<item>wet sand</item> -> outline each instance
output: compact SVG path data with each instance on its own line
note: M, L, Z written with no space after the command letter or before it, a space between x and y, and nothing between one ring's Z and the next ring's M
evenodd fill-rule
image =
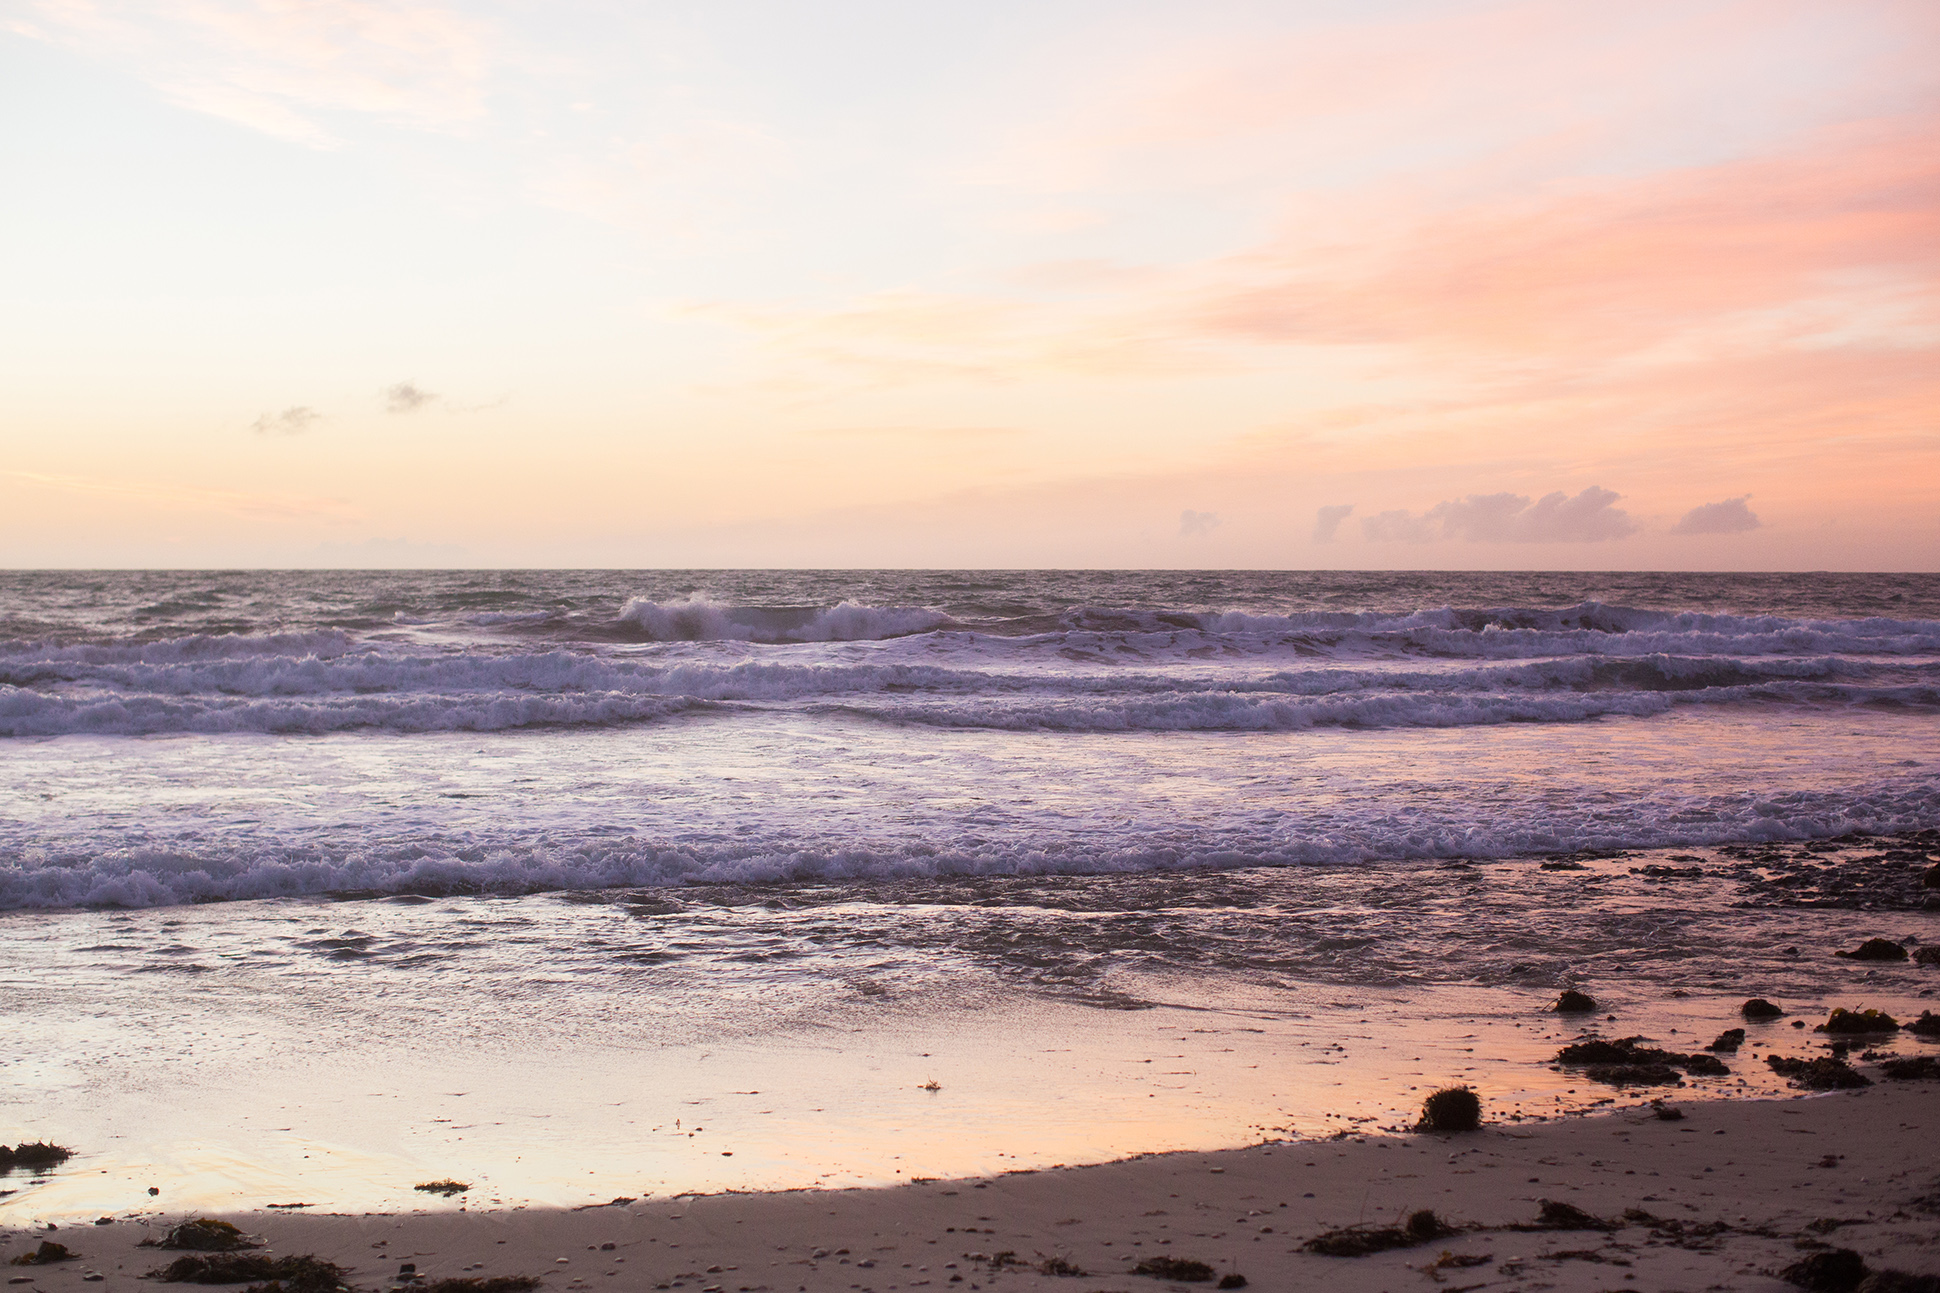
M545 1289L679 1289L687 1293L894 1293L915 1289L1155 1290L1188 1286L1131 1272L1153 1256L1198 1261L1260 1289L1782 1289L1776 1271L1830 1245L1857 1250L1871 1268L1940 1273L1940 1169L1932 1149L1940 1118L1940 1085L1909 1081L1825 1096L1693 1103L1671 1122L1642 1107L1542 1124L1497 1124L1468 1134L1350 1135L1217 1152L1152 1155L1109 1164L868 1189L650 1198L577 1209L466 1210L463 1199L406 1214L245 1213L230 1218L279 1254L313 1253L343 1265L356 1290L391 1289L406 1262L426 1281L465 1276L540 1275ZM136 1247L182 1216L162 1209L101 1224L4 1232L6 1259L50 1237L81 1254L63 1265L7 1269L20 1293L157 1288L133 1281L174 1255ZM1407 1249L1349 1258L1304 1252L1304 1241L1338 1227L1397 1224L1426 1207L1458 1231ZM1532 1229L1546 1200L1564 1202L1613 1224L1613 1229ZM1042 1273L1053 1258L1086 1272L1082 1277Z

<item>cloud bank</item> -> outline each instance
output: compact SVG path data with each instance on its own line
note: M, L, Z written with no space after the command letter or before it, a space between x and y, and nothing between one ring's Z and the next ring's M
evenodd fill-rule
M322 419L322 415L312 408L305 406L293 406L276 413L265 413L252 423L250 429L258 434L274 434L293 435L300 434Z
M1671 529L1671 533L1681 535L1714 535L1740 533L1760 528L1763 522L1747 506L1748 495L1699 506L1686 513Z
M1592 485L1573 497L1558 490L1532 502L1529 497L1506 492L1445 501L1418 515L1405 510L1389 510L1363 520L1363 534L1369 541L1424 543L1439 539L1461 539L1470 542L1499 543L1589 543L1621 538L1637 532L1638 526L1628 513L1613 506L1621 494Z

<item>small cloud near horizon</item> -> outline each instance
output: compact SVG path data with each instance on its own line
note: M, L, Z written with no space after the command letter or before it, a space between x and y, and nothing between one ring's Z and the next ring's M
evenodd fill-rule
M386 401L387 411L394 414L406 414L415 412L439 398L436 394L428 392L407 381L395 384L385 389L382 393Z
M1316 542L1329 543L1333 541L1341 524L1354 510L1354 504L1326 505L1318 509L1313 537Z
M1573 497L1557 490L1537 500L1507 492L1445 501L1418 515L1404 509L1387 511L1363 520L1363 535L1368 541L1426 543L1438 538L1485 542L1541 543L1572 542L1597 542L1629 536L1640 528L1627 512L1612 506L1622 495L1592 485Z
M308 406L294 406L277 413L265 413L252 423L250 429L257 434L274 434L293 435L300 434L322 419L322 415Z
M1221 524L1221 518L1215 513L1185 509L1180 513L1180 537L1202 536L1210 533Z
M1747 507L1748 495L1699 506L1689 510L1669 531L1678 535L1714 535L1740 533L1761 528L1762 520Z

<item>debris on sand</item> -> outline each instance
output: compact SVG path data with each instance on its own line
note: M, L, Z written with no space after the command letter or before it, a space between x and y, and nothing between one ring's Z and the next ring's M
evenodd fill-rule
M1838 1034L1888 1033L1900 1030L1900 1025L1893 1017L1877 1009L1858 1011L1835 1007L1824 1024L1816 1027L1814 1031Z
M1039 1273L1049 1276L1082 1278L1088 1275L1087 1271L1062 1256L1047 1259L1038 1265Z
M1213 1281L1217 1273L1212 1267L1200 1261L1161 1256L1144 1259L1135 1266L1132 1273L1182 1283L1204 1283Z
M1779 1278L1811 1293L1852 1293L1868 1274L1863 1258L1855 1250L1835 1248L1813 1254L1779 1271Z
M1909 953L1902 944L1883 938L1875 937L1865 941L1858 948L1848 951L1838 951L1833 954L1838 957L1863 961L1906 961Z
M1781 1008L1764 998L1756 998L1745 1001L1739 1010L1743 1017L1752 1020L1762 1020L1782 1017L1785 1013Z
M1695 1076L1722 1076L1730 1074L1730 1069L1712 1054L1685 1054L1641 1045L1642 1038L1633 1037L1610 1040L1592 1037L1565 1046L1556 1055L1555 1062L1563 1066L1583 1068L1586 1078L1611 1085L1675 1085L1683 1082L1678 1069Z
M1373 1227L1355 1226L1326 1232L1307 1241L1301 1246L1303 1250L1329 1256L1355 1257L1415 1246L1460 1233L1430 1210L1424 1209L1411 1214L1402 1226Z
M1599 1008L1594 998L1584 993L1573 990L1565 990L1551 1006L1551 1011L1559 1013L1583 1013L1594 1012Z
M73 1151L65 1147L46 1142L23 1142L12 1147L0 1143L0 1174L17 1168L25 1170L43 1169L60 1165L72 1156Z
M9 1264L17 1266L47 1265L76 1259L79 1255L73 1252L63 1245L52 1241L42 1241L36 1250L14 1257Z
M210 1252L228 1252L262 1246L230 1223L213 1218L200 1218L182 1222L167 1231L161 1240L145 1239L139 1246Z
M415 1191L438 1194L447 1197L467 1192L471 1187L470 1183L462 1182L451 1179L436 1180L413 1185Z
M494 1277L456 1277L426 1282L414 1286L414 1293L528 1293L540 1287L540 1279L530 1276L498 1276ZM259 1293L259 1290L245 1290L245 1293Z
M1889 1059L1882 1062L1880 1066L1882 1071L1888 1078L1896 1080L1910 1080L1925 1079L1940 1080L1940 1058L1930 1055L1917 1057Z
M1768 1055L1765 1060L1775 1072L1789 1079L1792 1086L1818 1091L1857 1088L1872 1085L1871 1081L1855 1070L1842 1059L1829 1057L1807 1060Z
M283 1293L333 1293L344 1285L345 1269L309 1254L277 1258L251 1253L218 1253L206 1256L183 1256L165 1267L148 1273L145 1278L174 1283L221 1284L273 1282Z
M1520 1232L1541 1231L1581 1231L1586 1230L1609 1231L1621 1228L1622 1223L1603 1220L1569 1203L1544 1199L1539 1201L1539 1214L1535 1223L1513 1224L1501 1228Z
M1473 1131L1479 1129L1481 1108L1479 1096L1466 1085L1436 1090L1424 1100L1422 1115L1416 1129L1421 1131L1448 1132Z

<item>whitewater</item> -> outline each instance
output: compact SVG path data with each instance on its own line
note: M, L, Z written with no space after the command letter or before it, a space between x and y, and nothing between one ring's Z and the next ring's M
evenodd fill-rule
M893 572L48 572L0 576L0 907L133 906L338 893L513 894L637 885L1177 871L1823 838L1940 825L1940 583L1930 576L1455 575Z

